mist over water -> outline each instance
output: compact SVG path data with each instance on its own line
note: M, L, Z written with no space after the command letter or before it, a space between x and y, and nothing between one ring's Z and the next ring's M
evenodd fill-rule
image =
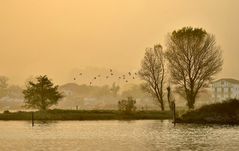
M20 151L27 150L35 151L44 150L54 151L77 150L100 150L109 151L113 150L120 151L126 151L130 150L135 151L173 150L222 150L226 151L237 150L239 149L239 126L215 125L205 125L183 124L179 124L174 127L170 120L139 120L137 121L62 121L40 122L36 122L35 127L31 127L31 123L24 121L1 121L0 124L1 131L0 140L0 150L3 151L15 150L16 149Z

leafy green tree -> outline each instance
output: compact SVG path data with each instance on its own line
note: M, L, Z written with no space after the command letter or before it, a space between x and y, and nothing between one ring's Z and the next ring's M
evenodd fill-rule
M222 70L223 61L221 52L220 48L216 44L214 36L208 33L204 30L200 28L184 27L184 28L172 32L169 36L167 43L167 48L166 57L169 63L169 69L171 76L172 81L177 87L178 91L187 101L187 105L189 109L193 109L198 93L204 88L208 86L213 79L216 74Z
M46 75L44 76L40 76L36 78L37 82L29 81L26 86L26 88L23 92L25 100L25 103L26 107L31 108L38 109L44 111L46 110L53 105L55 105L57 104L59 100L63 98L63 95L59 92L58 91L58 85L54 86L52 82L48 78Z

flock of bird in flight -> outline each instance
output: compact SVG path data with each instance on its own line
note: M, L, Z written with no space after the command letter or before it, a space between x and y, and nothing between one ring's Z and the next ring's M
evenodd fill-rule
M128 83L130 79L134 80L137 79L138 73L136 72L132 73L134 72L129 72L126 74L124 74L121 76L116 77L119 79L117 80L122 80L123 82ZM97 74L99 75L93 77L91 81L89 83L90 87L91 86L93 85L93 81L101 78L104 79L108 79L114 76L116 74L114 74L112 69L110 69L109 72L110 73L104 76L100 74ZM79 77L83 75L83 73L79 73L78 75ZM75 81L78 79L75 77L72 79ZM126 76L127 74L128 76L128 77Z

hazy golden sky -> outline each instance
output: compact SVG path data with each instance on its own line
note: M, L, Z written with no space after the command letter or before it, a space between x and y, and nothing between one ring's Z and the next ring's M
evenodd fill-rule
M157 43L165 44L165 36L173 30L186 26L202 27L211 33L215 34L218 43L223 50L224 60L224 68L219 77L225 76L239 79L239 46L238 42L239 30L239 0L130 0L0 0L0 75L5 75L9 77L11 83L23 84L26 79L31 75L46 74L60 84L70 82L72 70L84 68L90 66L104 68L112 68L120 71L135 70L139 67L141 61L146 47L150 47Z

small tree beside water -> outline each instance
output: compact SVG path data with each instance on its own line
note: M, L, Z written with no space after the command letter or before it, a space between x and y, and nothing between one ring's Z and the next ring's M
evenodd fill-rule
M36 78L37 82L29 81L26 86L26 89L24 90L23 91L25 101L24 102L26 107L29 108L38 109L44 111L48 109L53 105L55 105L57 104L59 100L63 98L63 96L58 90L58 85L54 85L51 80L50 81L46 75L44 76L40 76Z

